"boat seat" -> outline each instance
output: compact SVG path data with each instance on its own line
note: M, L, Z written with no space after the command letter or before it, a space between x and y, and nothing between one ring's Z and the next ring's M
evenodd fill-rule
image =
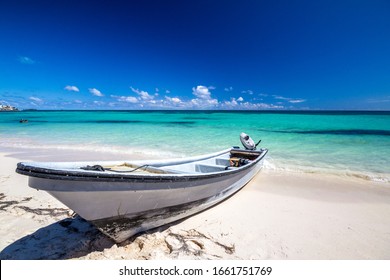
M230 162L229 159L223 158L216 158L215 160L217 165L226 166L224 167L229 166L230 166Z
M164 168L163 170L170 174L191 174L200 173L198 172L190 171L182 170L172 169Z
M226 166L220 165L214 165L200 164L196 164L195 166L195 170L196 172L205 173L217 172L226 170Z

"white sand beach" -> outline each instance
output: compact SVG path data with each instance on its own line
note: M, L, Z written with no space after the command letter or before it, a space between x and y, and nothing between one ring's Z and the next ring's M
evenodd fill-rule
M117 155L88 153L78 151L56 150L22 150L18 152L1 149L0 157L0 259L194 259L297 259L301 260L320 259L332 260L345 259L390 259L390 183L371 182L362 179L324 175L280 172L264 169L248 184L239 192L219 205L177 223L159 228L132 238L120 244L115 244L86 221L73 215L72 211L45 192L32 189L28 186L27 177L14 173L18 161L45 160L68 160L118 159Z

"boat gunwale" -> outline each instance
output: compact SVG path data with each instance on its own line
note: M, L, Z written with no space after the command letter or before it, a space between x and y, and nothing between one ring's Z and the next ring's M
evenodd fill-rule
M59 180L80 181L114 182L142 182L185 181L193 181L202 179L206 179L225 176L241 172L256 165L258 163L266 156L268 149L264 149L255 152L260 152L258 157L248 164L237 168L214 172L204 173L178 173L156 174L136 174L114 173L87 172L73 171L63 171L54 169L30 166L25 166L24 163L18 163L16 172L20 174L38 178ZM215 153L216 156L222 154L226 151L228 152L233 149L228 149L223 152ZM202 157L193 157L198 158L202 159ZM212 156L208 157L212 159ZM188 158L189 161L192 158ZM151 165L153 161L151 161Z

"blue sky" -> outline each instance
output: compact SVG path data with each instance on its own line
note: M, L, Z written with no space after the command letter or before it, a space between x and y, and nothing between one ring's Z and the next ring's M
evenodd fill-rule
M385 0L356 1L280 1L276 0L198 1L80 1L39 1L1 0L0 8L0 102L22 108L59 109L359 109L390 110L390 2Z

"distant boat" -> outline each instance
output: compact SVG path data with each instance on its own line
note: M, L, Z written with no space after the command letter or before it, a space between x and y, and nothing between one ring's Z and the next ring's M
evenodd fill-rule
M46 191L73 210L83 218L94 224L99 230L119 243L138 233L187 217L212 206L222 201L236 192L249 182L260 169L268 150L262 149L257 150L252 140L243 133L241 139L246 149L235 147L218 152L195 157L166 160L118 161L84 162L26 162L18 163L16 173L29 176L29 186L36 189Z
M27 123L29 121L26 119L22 119L18 122L23 123Z

